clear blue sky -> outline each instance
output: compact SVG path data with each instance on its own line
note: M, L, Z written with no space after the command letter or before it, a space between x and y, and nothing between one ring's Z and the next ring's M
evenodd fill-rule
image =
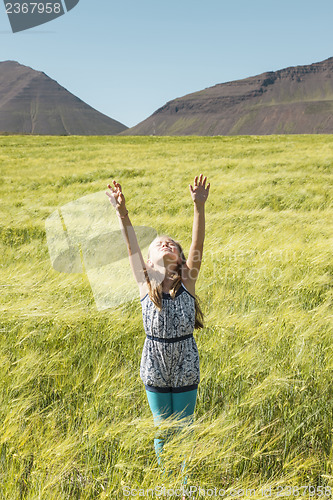
M37 28L13 34L2 1L0 5L0 61L15 60L45 73L91 106L128 126L134 126L171 99L217 84L291 66L310 64L333 56L332 33L333 0L167 0L80 0L79 4L67 14Z

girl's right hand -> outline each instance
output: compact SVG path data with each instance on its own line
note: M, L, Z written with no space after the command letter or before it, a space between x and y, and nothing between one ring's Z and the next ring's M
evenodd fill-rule
M113 183L115 190L109 183L108 185L108 189L109 187L110 191L106 191L106 194L109 198L110 203L115 207L122 216L126 211L125 200L124 194L123 196L121 185L113 179Z

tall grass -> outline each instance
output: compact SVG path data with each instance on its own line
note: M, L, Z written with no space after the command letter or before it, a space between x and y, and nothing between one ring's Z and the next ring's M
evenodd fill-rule
M1 244L0 397L0 499L66 499L123 498L130 487L135 498L162 485L171 490L182 485L181 462L187 456L188 486L201 488L191 498L203 498L202 490L224 489L223 498L262 498L266 492L316 496L332 487L332 310L333 280L332 191L333 141L331 136L291 136L186 138L134 137L0 137ZM144 338L139 298L111 310L97 311L87 275L59 273L52 268L46 242L45 220L56 208L85 195L103 190L114 177L122 184L133 224L149 225L180 240L187 252L191 241L192 206L188 185L201 171L210 178L211 191L207 205L205 253L197 289L205 314L205 329L195 334L201 361L201 381L193 426L174 433L165 448L165 465L170 474L163 474L157 464L153 447L155 431L138 370ZM165 426L175 428L174 422L166 422Z

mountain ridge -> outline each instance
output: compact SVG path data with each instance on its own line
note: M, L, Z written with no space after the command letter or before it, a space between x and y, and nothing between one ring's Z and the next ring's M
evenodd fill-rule
M127 129L126 126L96 110L63 87L55 80L51 78L45 73L20 64L16 61L0 61L0 133L55 135L115 135Z
M156 110L150 117L120 135L261 135L277 133L333 133L333 57L321 62L308 65L290 67L253 76L243 79L219 84L172 100Z

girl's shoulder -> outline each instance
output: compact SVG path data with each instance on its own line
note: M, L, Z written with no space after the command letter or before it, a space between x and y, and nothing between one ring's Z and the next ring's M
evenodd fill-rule
M154 272L153 268L151 268L146 262L145 267L144 274L142 282L138 282L140 296L140 300L143 300L148 294L149 289L148 288L148 284L147 282L148 276L151 278Z
M188 267L187 265L184 265L182 269L182 283L187 291L194 297L195 297L195 282L196 281L191 278L191 271Z
M140 301L142 301L148 294L148 286L146 282L139 284Z
M190 291L184 283L183 281L182 283L182 287L194 300L195 298L195 294Z

